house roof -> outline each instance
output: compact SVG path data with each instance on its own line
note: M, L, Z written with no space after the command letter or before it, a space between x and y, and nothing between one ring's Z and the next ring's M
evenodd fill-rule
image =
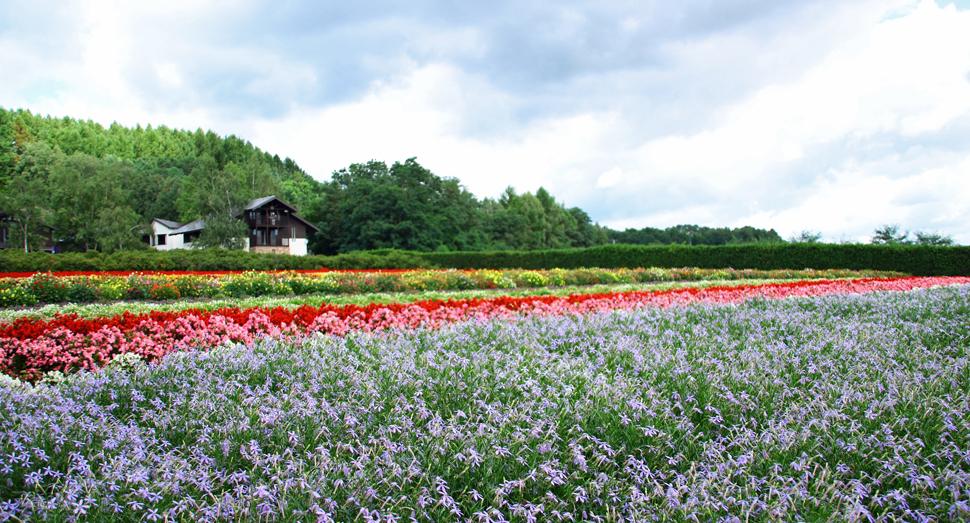
M154 218L152 221L157 222L166 227L174 230L182 227L184 224L177 222L158 218Z
M258 208L274 200L278 201L281 204L289 209L293 213L297 213L297 209L273 195L273 196L264 197L252 200L245 206L243 210L253 210Z
M252 200L244 207L244 211L253 210L257 209L275 200L287 208L291 212L290 216L302 223L308 228L314 231L319 231L319 228L301 217L297 213L297 209L274 195ZM241 217L242 213L238 216Z
M183 234L201 230L205 228L204 219L200 218L180 227L174 231L168 234L172 235Z

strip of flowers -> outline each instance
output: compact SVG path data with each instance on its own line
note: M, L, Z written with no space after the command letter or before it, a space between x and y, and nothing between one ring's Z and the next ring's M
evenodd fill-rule
M262 336L294 339L314 333L342 336L352 331L378 331L398 328L411 329L421 327L435 328L463 321L484 321L494 318L507 318L522 314L554 315L583 314L641 307L668 307L696 302L732 303L755 298L777 299L792 296L812 296L883 291L902 291L942 285L969 284L970 277L913 277L879 279L804 281L746 286L671 289L657 292L641 291L611 294L583 294L564 297L544 296L459 300L433 300L402 304L372 304L362 307L353 305L287 308L222 309L214 311L189 310L98 318L80 318L72 314L48 319L22 318L0 327L0 369L7 374L31 381L50 371L70 372L79 368L94 370L121 354L134 354L150 362L177 350L204 350L233 342L249 343Z

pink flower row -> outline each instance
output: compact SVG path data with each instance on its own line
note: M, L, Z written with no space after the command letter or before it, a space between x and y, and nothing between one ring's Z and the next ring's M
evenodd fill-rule
M76 368L96 369L117 355L132 353L150 361L177 350L203 350L232 342L249 343L265 335L294 341L313 332L341 336L353 331L378 331L390 329L435 328L462 321L485 321L525 314L551 315L584 314L642 307L666 307L697 302L716 303L733 303L757 297L774 299L792 296L813 296L881 291L902 291L941 285L969 284L970 277L805 281L751 286L684 288L653 292L638 291L623 293L558 297L547 296L521 298L501 297L489 300L436 301L407 304L374 305L364 308L350 306L340 309L325 305L318 309L292 311L258 308L242 311L235 309L215 312L191 311L168 318L158 315L148 315L134 323L110 323L88 332L74 331L59 324L28 338L0 337L0 371L30 380L52 370L69 371Z

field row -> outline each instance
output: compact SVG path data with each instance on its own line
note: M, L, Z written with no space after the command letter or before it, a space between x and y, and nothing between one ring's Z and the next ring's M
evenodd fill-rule
M212 351L179 351L149 366L130 361L94 373L80 372L57 384L0 383L0 521L405 521L964 521L970 518L970 283L967 279L903 279L860 282L816 282L578 298L511 299L479 322L477 313L459 314L433 328L400 328L335 336L287 336L268 310L247 312L270 336L203 341ZM347 311L359 321L417 308L402 306ZM469 302L463 308L440 305L409 326L434 325L435 311L482 311Z
M0 307L30 306L39 303L54 304L66 302L79 303L125 300L169 301L184 298L236 298L245 297L325 294L330 295L384 292L419 292L443 290L498 289L654 282L717 280L722 281L764 279L792 279L897 277L903 274L877 271L815 270L778 270L774 271L688 268L676 269L641 268L640 269L508 270L327 271L216 273L188 273L166 272L119 274L71 274L58 276L48 273L38 273L25 277L0 277Z
M645 307L661 307L694 302L735 302L762 297L770 298L911 289L945 284L970 283L970 278L898 278L854 280L808 280L751 286L692 287L655 291L557 296L496 297L488 299L446 300L338 306L331 305L245 309L233 308L212 310L190 309L132 314L127 311L118 316L85 318L70 314L50 318L22 317L0 325L0 372L33 381L52 371L71 372L80 368L92 370L102 367L117 356L129 354L152 361L178 350L202 350L230 343L250 343L262 337L296 340L315 333L341 335L354 331L376 331L400 328L437 327L469 320L483 321L520 314L586 314L594 312Z

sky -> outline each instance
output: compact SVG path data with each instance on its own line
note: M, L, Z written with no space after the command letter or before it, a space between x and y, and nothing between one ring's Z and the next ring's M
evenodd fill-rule
M970 245L970 0L745 0L619 1L519 0L515 2L254 0L78 1L0 1L0 107L129 126L148 124L236 135L273 154L293 159L314 178L325 182L335 170L374 159L391 163L413 158L439 176L456 178L479 198L497 198L506 187L533 192L542 186L568 207L581 207L597 222L615 229L696 225L773 228L786 239L804 230L823 234L823 241L868 241L876 227L894 223L909 231L938 231Z

